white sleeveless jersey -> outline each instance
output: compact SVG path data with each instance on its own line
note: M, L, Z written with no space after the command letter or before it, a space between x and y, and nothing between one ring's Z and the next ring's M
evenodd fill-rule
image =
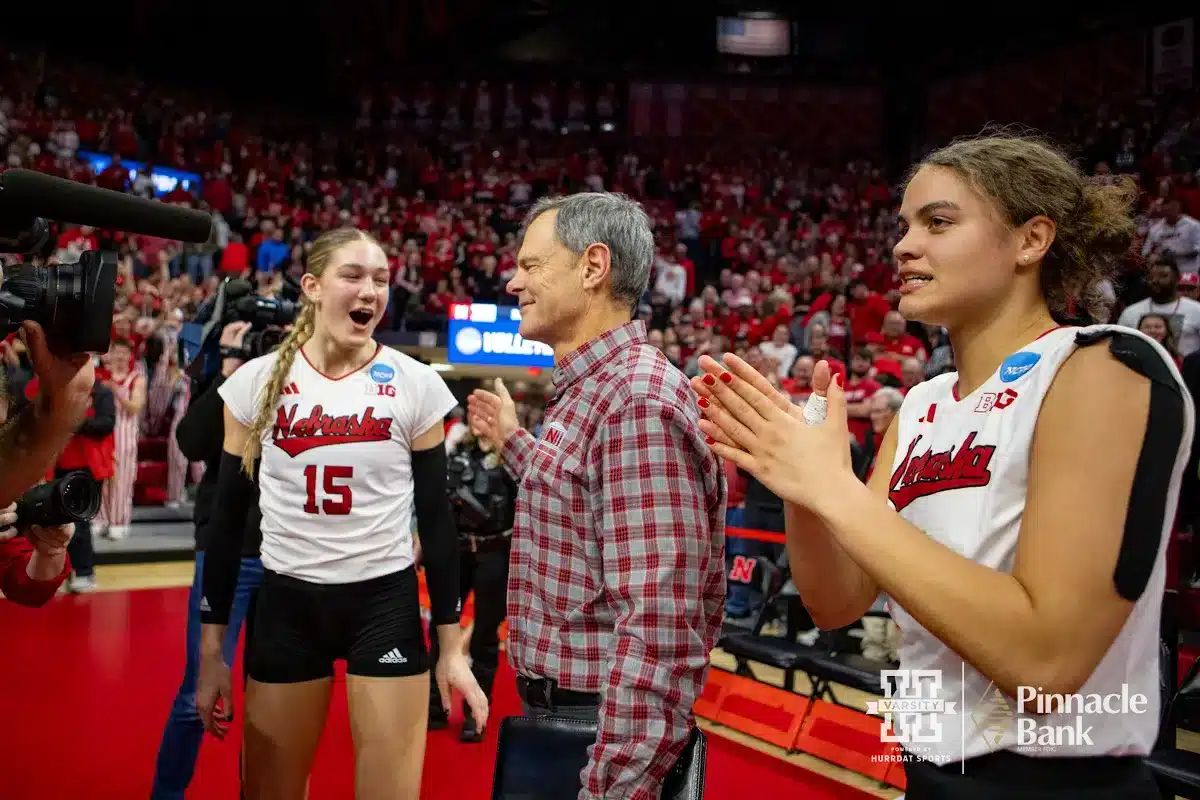
M957 398L957 373L944 374L912 388L898 414L897 448L890 478L889 503L910 523L954 551L978 563L1006 573L1012 570L1024 510L1032 442L1040 408L1059 368L1077 348L1076 334L1113 329L1151 341L1135 330L1101 324L1090 328L1056 328L1007 359L992 377L968 397ZM1165 579L1165 555L1192 437L1194 412L1189 399L1185 404L1185 434L1175 457L1161 541L1149 582L1114 643L1078 693L1083 697L1120 693L1126 683L1129 695L1142 694L1149 702L1143 713L1084 714L1082 725L1091 728L1078 744L1062 738L1063 747L1022 746L1016 719L1017 705L895 603L890 603L892 616L902 632L900 663L910 685L896 696L935 697L954 706L928 720L908 716L903 724L910 732L906 748L922 758L948 763L1008 748L1029 756L1144 755L1150 751L1159 729L1159 627ZM1040 726L1077 727L1076 713L1040 715L1025 714ZM1188 394L1169 354L1154 345L1186 398ZM937 728L937 735L910 736L913 729L929 734ZM918 677L912 670L930 671Z
M374 358L360 369L336 380L319 373L300 352L294 359L270 427L264 432L259 476L262 537L261 556L265 568L303 580L324 584L362 581L408 568L414 561L411 527L414 492L410 443L441 420L458 403L437 372L398 351L380 346ZM218 390L234 418L249 426L276 361L276 354L269 354L243 364Z

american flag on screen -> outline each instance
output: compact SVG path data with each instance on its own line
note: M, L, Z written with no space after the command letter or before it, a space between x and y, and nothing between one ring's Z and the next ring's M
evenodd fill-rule
M788 55L790 51L789 23L785 20L777 19L758 19L720 18L718 22L718 51L729 54L752 56L781 56Z

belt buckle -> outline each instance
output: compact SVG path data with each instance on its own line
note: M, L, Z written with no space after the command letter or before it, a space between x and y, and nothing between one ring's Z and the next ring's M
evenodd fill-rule
M554 713L556 709L553 700L553 695L557 685L555 679L544 678L540 681L542 689L543 700L545 707L550 713Z

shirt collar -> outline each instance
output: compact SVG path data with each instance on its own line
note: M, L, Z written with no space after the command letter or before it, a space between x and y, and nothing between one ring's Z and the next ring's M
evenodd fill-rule
M552 377L556 395L561 394L565 389L585 376L594 367L626 347L647 342L645 324L640 320L635 320L609 330L579 347L564 357L560 363L556 365Z

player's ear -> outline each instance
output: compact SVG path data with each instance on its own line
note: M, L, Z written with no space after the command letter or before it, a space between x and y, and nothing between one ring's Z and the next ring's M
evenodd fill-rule
M311 273L306 272L301 279L301 288L305 296L311 303L315 304L319 303L322 290L321 282L319 278Z

